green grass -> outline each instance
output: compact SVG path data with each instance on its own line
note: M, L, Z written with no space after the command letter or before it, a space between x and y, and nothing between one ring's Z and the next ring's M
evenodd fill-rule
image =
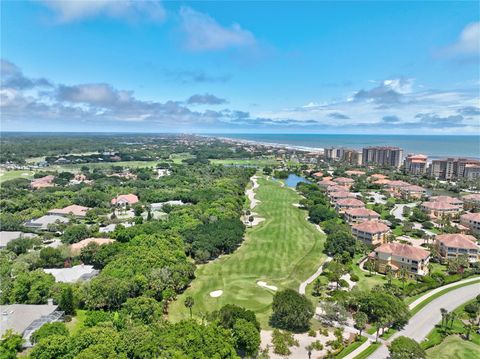
M85 319L86 319L86 311L84 310L77 310L75 315L70 322L66 323L67 328L72 336L74 334L76 333L83 327Z
M439 297L453 290L466 286L474 284L480 283L480 279L477 281L473 281L465 283L460 284L443 290L431 296L423 301L412 309L410 312L412 316L416 314L417 313L429 303ZM422 293L425 294L427 293Z
M10 171L0 171L0 183L18 178L22 178L29 179L33 178L34 173L33 171L25 170L14 170Z
M368 358L371 354L377 350L377 348L382 344L380 343L373 343L353 359L363 359Z
M427 357L429 359L475 359L480 357L480 346L474 343L464 340L459 337L454 335L448 337L440 344L426 351Z
M198 267L196 271L196 279L192 282L191 287L170 306L170 319L177 321L188 317L188 311L184 306L185 296L193 296L195 303L193 311L196 316L215 310L228 303L236 304L256 312L257 316L263 327L267 327L274 291L260 287L256 284L260 279L270 285L277 286L279 290L290 288L297 290L300 283L313 274L326 257L322 252L325 238L316 228L305 219L305 212L292 205L300 200L299 194L286 187L281 187L279 183L262 177L259 181L260 186L257 190L256 198L262 202L253 210L266 220L256 227L248 228L245 242L232 254ZM217 298L210 297L209 293L216 290L223 290L223 295Z
M337 359L339 359L343 358L355 350L363 344L367 339L367 338L362 336L359 340L354 342L346 347L339 353L334 357Z
M357 263L365 256L361 254L360 255L356 255L353 261L352 269L353 273L359 277L357 284L358 289L364 290L368 290L372 289L376 285L383 285L386 281L383 276L377 274L373 272L371 276L368 272L362 271Z
M213 164L232 165L239 165L260 166L272 166L277 165L280 163L273 158L266 158L264 159L212 159L209 161Z
M69 172L79 172L82 166L87 166L90 168L109 168L113 166L118 166L130 168L155 167L159 163L163 161L159 160L157 161L125 161L111 162L91 163L73 164L57 165L53 165L45 168L46 171L51 170L62 172L62 171Z
M170 155L170 159L175 163L177 164L181 164L184 159L188 159L193 158L195 157L189 153L176 153Z

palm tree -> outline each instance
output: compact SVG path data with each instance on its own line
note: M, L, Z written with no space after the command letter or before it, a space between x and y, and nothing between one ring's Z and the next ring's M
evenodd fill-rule
M450 328L454 327L453 326L453 323L458 316L458 314L454 312L452 312L452 314L451 312L449 316L450 322Z
M443 328L444 322L448 314L448 311L446 309L442 308L440 310L442 318L441 325Z
M405 285L407 280L409 276L408 270L404 267L402 267L399 272L399 275L400 279L403 283L403 289L405 289Z
M187 296L184 303L185 307L189 308L190 314L190 318L192 318L192 308L194 304L194 300L193 297L189 296Z
M465 335L467 340L470 340L470 334L473 328L473 325L469 323L464 323Z
M392 267L389 265L388 265L385 267L386 277L388 281L388 283L390 286L393 278L393 274Z

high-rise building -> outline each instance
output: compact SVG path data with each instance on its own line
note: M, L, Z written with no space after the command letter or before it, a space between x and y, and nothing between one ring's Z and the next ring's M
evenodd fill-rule
M428 157L426 155L418 154L409 154L406 158L404 164L405 172L412 175L422 175L426 173L427 169L427 161Z
M463 158L447 158L443 159L432 160L429 169L429 175L437 179L444 180L448 180L460 178L475 179L480 178L480 161L471 159Z
M344 148L336 148L332 147L324 149L324 155L325 159L345 162L352 165L362 165L362 152L354 149Z
M383 146L376 146L370 147L363 148L362 155L362 163L365 165L376 165L390 167L400 167L402 163L403 159L403 149L397 147Z

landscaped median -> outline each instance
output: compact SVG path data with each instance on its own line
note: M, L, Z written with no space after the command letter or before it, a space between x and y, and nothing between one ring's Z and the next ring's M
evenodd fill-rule
M480 279L479 275L474 277L465 279L456 283L451 283L443 287L448 287L446 288L439 287L428 292L424 294L420 297L410 304L409 308L413 317L417 313L423 308L435 299L440 297L451 291L467 286L480 283ZM379 343L373 343L364 350L361 353L354 357L356 359L366 358L372 354L381 344ZM387 339L396 332L389 330L386 337L383 339Z

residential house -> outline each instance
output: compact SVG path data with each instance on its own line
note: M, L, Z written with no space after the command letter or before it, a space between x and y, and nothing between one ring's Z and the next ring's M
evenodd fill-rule
M374 249L373 255L369 256L374 259L376 271L384 274L387 272L387 268L390 267L393 272L398 274L403 269L405 268L410 278L415 278L419 276L424 276L428 274L428 267L430 256L430 252L424 249L407 244L397 243L385 243Z
M354 193L348 192L344 190L345 191L338 191L329 193L329 196L332 202L334 203L342 199L352 198L356 198L356 196Z
M66 216L70 215L78 218L85 218L87 211L91 209L90 208L82 206L76 205L71 205L60 209L53 209L48 211L48 215L49 214L53 215Z
M344 212L344 217L347 223L352 224L359 223L367 221L377 221L380 219L380 215L376 212L370 209L364 208L351 208L353 209L349 209Z
M343 187L347 189L349 189L353 186L354 182L354 180L350 178L346 177L337 177L339 178L334 178L333 181L334 182L338 185Z
M124 195L120 195L117 197L112 199L111 202L112 205L123 206L127 206L127 205L131 206L135 204L139 201L138 197L134 194L128 194Z
M56 282L69 283L74 283L82 281L88 281L99 273L99 270L94 269L93 265L87 265L82 264L67 268L53 268L43 269L44 273L52 274L55 278Z
M467 213L460 216L460 224L468 228L471 233L475 235L480 235L480 213Z
M363 171L357 170L347 170L345 173L346 175L351 176L361 176L367 174Z
M69 219L63 216L55 215L46 215L37 219L33 219L29 221L24 224L26 227L35 229L44 230L50 230L51 226L57 224L65 224L69 223Z
M114 240L109 238L87 238L75 243L71 244L70 247L70 251L73 255L78 254L80 253L82 249L89 245L90 243L94 243L98 245L103 245L110 244L114 242Z
M48 176L40 177L42 178L33 179L30 184L30 187L34 189L38 189L42 188L53 187L54 185L53 180L54 182L55 176L51 175L46 175Z
M39 304L35 305L27 304L22 304L0 305L1 318L0 333L0 338L5 334L8 329L23 336L24 342L24 347L30 347L33 345L30 341L31 334L42 326L43 324L53 322L60 321L63 317L63 312L58 311L58 306L53 304L53 301L49 299L48 304Z
M479 258L480 247L477 245L475 237L470 235L460 234L443 234L441 235L437 235L435 239L435 245L439 254L440 259L444 262L450 259L456 258L460 256L466 256L471 263L478 262Z
M448 217L452 217L460 212L461 208L455 205L445 202L431 201L421 203L421 209L430 216L431 219L441 218L445 216Z
M375 246L386 242L387 238L390 233L390 228L383 223L376 221L366 221L359 223L355 224L351 227L352 233L357 239L363 242L368 245Z
M36 234L30 233L26 233L18 231L0 231L0 249L6 247L8 243L16 239L23 238L31 238L36 237Z
M426 191L423 187L415 185L407 185L409 186L401 187L400 190L401 196L406 199L411 200L417 200L422 198L426 193Z
M463 205L463 201L460 199L455 197L447 196L433 196L429 198L430 201L439 202L443 202L460 207L460 209Z

